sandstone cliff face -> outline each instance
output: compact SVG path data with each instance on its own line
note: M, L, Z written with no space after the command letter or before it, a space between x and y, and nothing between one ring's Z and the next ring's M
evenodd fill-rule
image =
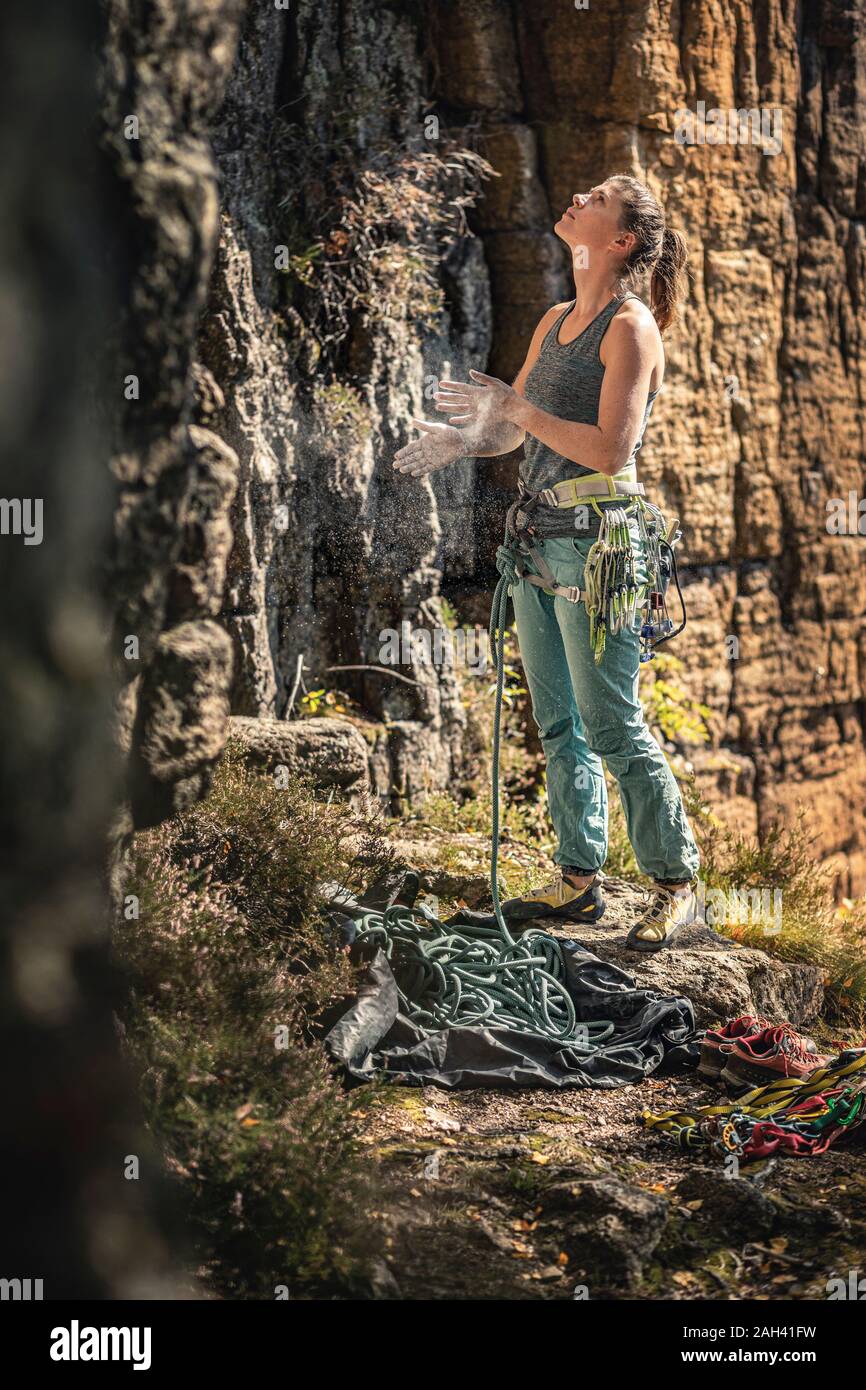
M714 747L695 761L710 798L745 830L764 830L776 815L789 820L802 799L817 834L816 853L838 855L841 886L861 892L866 884L861 808L864 790L862 537L827 534L826 500L863 492L866 259L864 255L864 16L862 7L833 4L633 4L574 12L553 0L530 4L454 3L436 7L441 97L455 121L480 114L486 152L503 175L483 203L478 224L491 274L494 315L492 370L503 377L515 371L537 316L556 296L568 297L549 225L572 193L619 169L645 177L691 245L691 285L681 324L669 336L667 378L640 461L649 494L682 519L690 627L674 649L688 660L687 688L715 711ZM673 138L677 110L767 108L781 124L780 153L767 155L753 145L682 145Z
M694 758L705 790L748 832L808 805L820 856L838 855L840 889L866 888L866 843L859 813L866 781L862 537L827 533L826 499L862 492L864 370L864 20L858 5L640 0L580 10L554 0L449 0L433 5L299 0L288 9L213 0L182 20L160 2L133 44L127 6L114 3L112 118L139 111L142 138L115 144L127 189L138 287L122 359L151 388L126 406L118 452L118 635L141 635L141 665L125 664L135 817L142 825L203 790L229 714L285 717L300 657L308 684L342 686L379 724L370 735L372 776L381 792L415 797L424 786L460 786L464 718L455 673L416 663L413 686L372 671L331 673L328 667L377 664L382 630L441 624L440 592L485 592L515 460L463 465L422 484L392 475L391 458L443 361L513 375L540 312L568 292L565 261L550 225L573 191L620 169L645 177L692 246L690 290L680 325L669 334L667 378L641 458L649 494L682 517L689 628L675 649L688 660L687 688L716 712L712 749ZM340 163L393 173L394 150L443 153L449 143L478 150L497 171L469 215L474 235L420 240L446 296L443 314L425 317L414 297L385 313L389 274L358 290L341 341L325 343L316 318L316 288L339 280L343 245L331 237L325 257L307 254L319 231L308 214ZM781 141L775 155L752 144L679 144L674 137L677 110L765 108ZM389 276L392 290L409 271L398 257Z

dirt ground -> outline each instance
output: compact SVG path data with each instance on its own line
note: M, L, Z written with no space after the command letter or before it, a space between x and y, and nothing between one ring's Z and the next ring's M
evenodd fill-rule
M866 1222L863 1130L817 1159L778 1158L742 1166L740 1177L725 1178L721 1161L705 1153L686 1153L640 1124L640 1111L686 1107L718 1097L684 1074L613 1090L444 1091L435 1087L372 1086L365 1101L366 1141L382 1160L383 1202L375 1218L383 1223L387 1256L380 1295L413 1299L826 1299L827 1281L866 1264Z

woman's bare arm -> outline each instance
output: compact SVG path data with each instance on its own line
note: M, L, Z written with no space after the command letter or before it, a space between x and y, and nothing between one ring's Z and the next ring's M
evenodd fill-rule
M495 409L486 392L482 392L477 386L449 380L440 382L436 408L451 418L448 424L418 420L411 421L421 435L398 451L394 459L394 468L411 476L422 477L465 457L496 457L516 449L525 439L525 430ZM536 328L525 359L512 387L504 388L522 399L525 380L538 356L543 339L557 317L566 306L562 303L548 310Z

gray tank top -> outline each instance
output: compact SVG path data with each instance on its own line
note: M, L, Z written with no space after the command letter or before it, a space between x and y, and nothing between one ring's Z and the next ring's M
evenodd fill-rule
M599 357L600 344L612 318L628 296L638 298L630 293L614 297L578 337L565 345L559 342L560 327L576 301L571 301L546 334L537 359L527 377L524 389L526 399L557 417L578 423L597 424L599 403L605 368ZM563 480L589 474L597 470L570 461L534 437L526 435L524 459L519 468L519 478L522 488L530 492L537 492ZM574 535L574 514L572 509L556 509L540 503L533 509L533 523L541 535ZM633 463L641 446L649 417L659 389L649 393L639 434L628 462ZM590 507L590 533L597 531L599 518Z

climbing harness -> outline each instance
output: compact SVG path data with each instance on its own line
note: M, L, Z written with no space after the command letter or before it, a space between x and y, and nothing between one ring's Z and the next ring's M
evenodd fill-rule
M722 1157L732 1153L746 1161L766 1157L778 1151L798 1156L812 1156L822 1153L838 1138L866 1120L866 1047L848 1049L804 1078L781 1077L766 1086L754 1089L730 1104L699 1107L692 1111L643 1112L642 1122L685 1149L704 1148Z
M652 660L658 647L683 631L686 624L686 611L678 574L674 548L682 537L677 516L669 524L660 509L647 500L632 465L615 475L595 474L567 480L536 493L524 492L507 512L505 542L497 551L497 567L509 576L509 583L524 580L572 603L584 602L589 620L590 646L597 665L603 658L607 635L614 636L634 622L638 609L643 609L640 632L640 662ZM600 517L598 536L588 552L584 569L584 588L559 584L537 547L543 543L531 521L533 511L540 503L564 509L589 504ZM639 584L629 521L635 514L646 558L647 580ZM673 577L682 611L682 620L676 629L667 609L666 594ZM623 507L600 507L598 503L621 497L628 500ZM534 563L537 575L525 569L525 555ZM519 526L518 512L528 519Z

